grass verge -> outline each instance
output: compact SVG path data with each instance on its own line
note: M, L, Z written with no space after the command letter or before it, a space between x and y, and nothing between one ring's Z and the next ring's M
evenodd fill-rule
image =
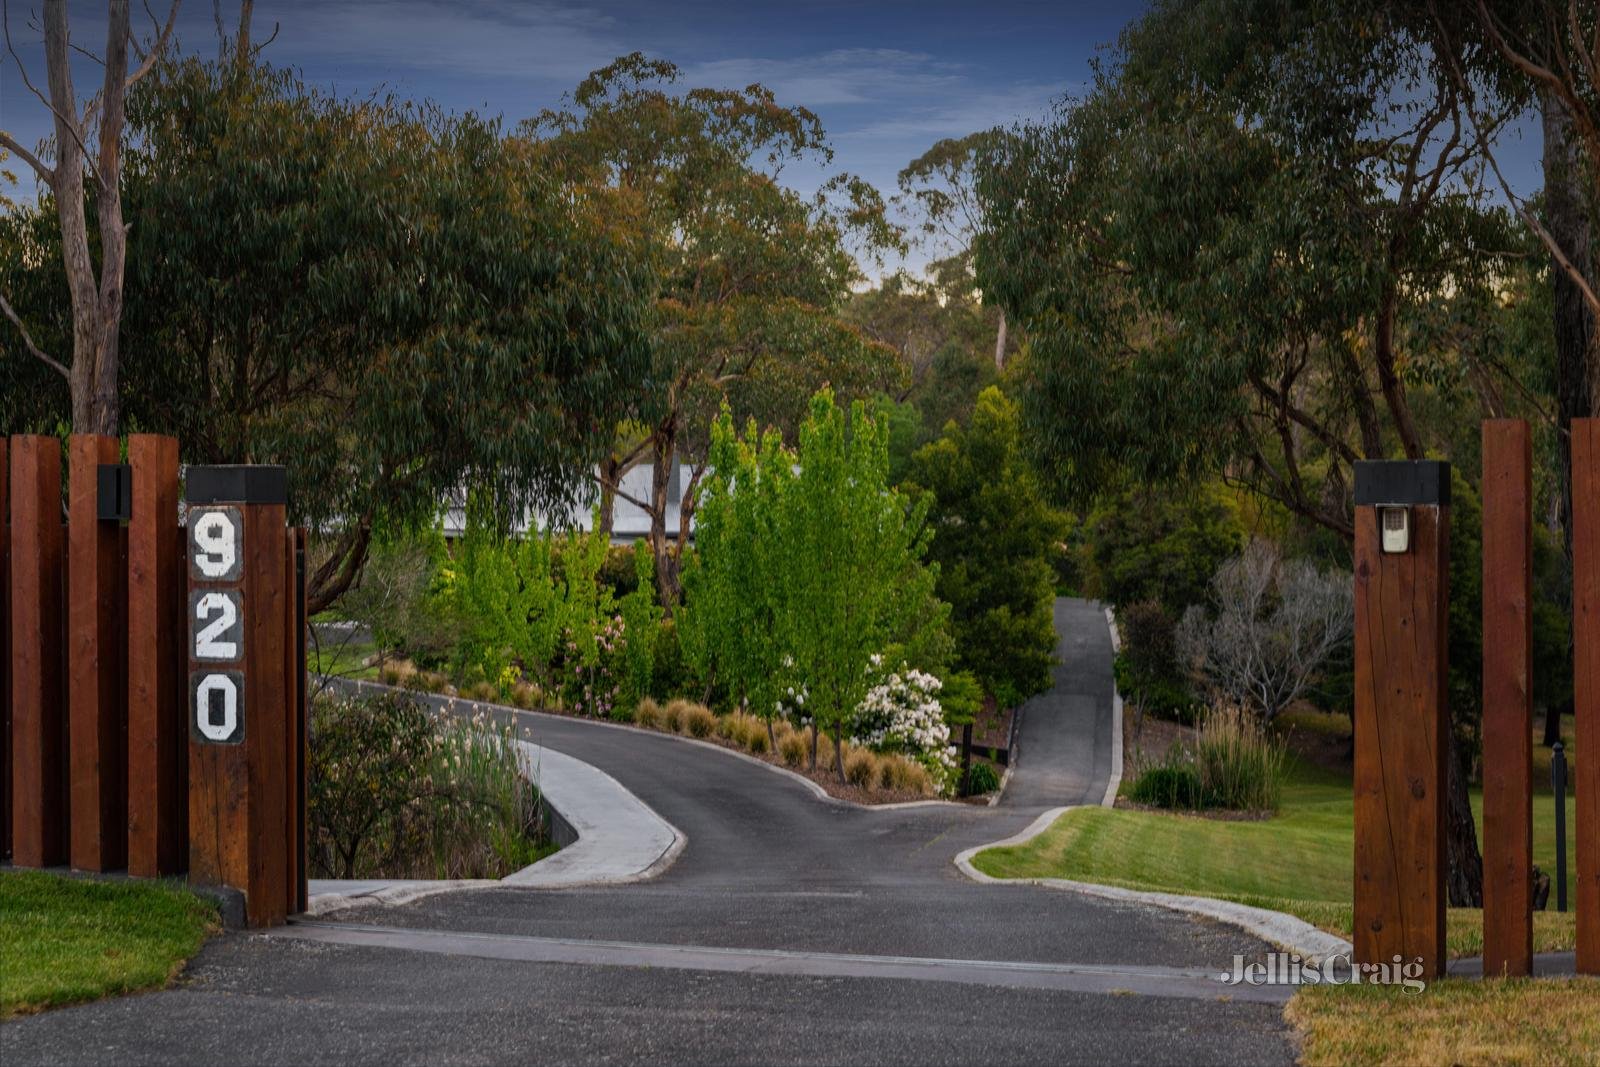
M32 871L0 872L0 1018L165 985L219 925L213 904L180 888L153 882L99 882Z
M1370 986L1314 987L1301 990L1289 1004L1285 1017L1304 1033L1301 1062L1307 1065L1414 1065L1419 1064L1592 1065L1600 1045L1600 982L1593 979L1476 981L1453 980L1432 984L1423 992L1409 995L1394 987Z
M1278 815L1267 819L1237 821L1155 811L1093 808L1074 809L1026 844L982 851L972 861L980 871L998 878L1059 878L1163 892L1210 896L1294 914L1319 927L1349 939L1352 920L1353 799L1349 777L1293 759L1287 766ZM1481 953L1481 911L1474 909L1451 909L1448 915L1449 950L1454 957ZM1567 950L1575 945L1574 914L1549 911L1535 914L1536 951ZM1534 859L1546 872L1554 869L1554 813L1548 797L1535 798ZM1567 823L1569 857L1575 854L1575 804L1569 797ZM1474 793L1475 812L1481 799Z
M1080 808L1061 816L1042 834L1023 845L985 850L973 858L974 867L996 878L1052 877L1146 890L1215 897L1292 914L1320 928L1349 939L1352 927L1353 800L1350 776L1296 759L1287 765L1278 814L1268 819L1238 821L1156 811ZM1307 1064L1592 1064L1600 1044L1600 980L1576 979L1564 981L1442 981L1412 996L1390 986L1307 987L1297 993L1285 1014L1303 1035L1302 1061ZM1450 956L1473 956L1482 951L1482 914L1478 909L1450 909L1446 920ZM1567 950L1575 945L1574 913L1536 912L1533 932L1536 952ZM1535 797L1534 859L1544 871L1554 871L1554 805L1547 794ZM1575 846L1574 808L1570 798L1567 817L1569 858ZM1481 825L1481 797L1473 794L1474 809Z

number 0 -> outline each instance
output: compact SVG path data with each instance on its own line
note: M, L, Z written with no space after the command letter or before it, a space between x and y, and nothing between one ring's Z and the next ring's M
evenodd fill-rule
M238 691L232 679L222 674L208 674L201 679L196 691L196 727L203 736L214 742L227 742L236 731L238 720ZM213 723L211 712L213 692L221 696L221 722Z

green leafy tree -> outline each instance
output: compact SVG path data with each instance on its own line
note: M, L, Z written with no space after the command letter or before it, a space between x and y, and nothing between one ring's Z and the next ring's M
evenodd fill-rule
M155 67L128 98L131 141L121 182L129 245L123 316L121 398L126 427L178 435L186 463L279 462L289 469L291 519L319 532L318 562L310 576L310 608L319 611L355 581L376 527L426 525L445 494L467 487L491 496L497 516L569 503L606 445L604 432L626 413L648 371L643 268L601 221L573 209L568 193L520 141L504 138L495 123L386 99L343 100L310 89L288 70L191 60ZM0 285L22 278L39 344L67 344L71 323L62 313L59 231L36 220L43 208L30 208L4 224L28 241L0 246ZM5 382L0 413L12 426L14 403L29 422L66 411L65 398L44 411Z
M1418 418L1418 400L1444 381L1458 382L1489 411L1522 412L1517 369L1491 341L1505 287L1533 244L1511 213L1490 197L1480 145L1517 111L1515 101L1472 97L1452 75L1454 45L1440 20L1419 20L1401 6L1353 0L1290 4L1267 0L1173 0L1131 24L1085 100L995 143L978 180L986 227L977 244L978 277L1029 330L1025 405L1043 466L1055 484L1082 500L1126 480L1151 484L1220 474L1349 542L1353 536L1351 489L1356 461L1442 452L1447 438ZM1451 901L1466 906L1479 900L1480 866L1463 774L1450 787Z
M580 209L617 234L649 269L649 366L639 374L635 402L598 471L605 500L624 494L620 477L642 460L654 460L654 480L649 497L627 497L650 516L659 597L669 610L679 597L679 561L666 531L670 480L680 458L691 463L675 544L687 544L699 483L705 472L710 425L725 401L737 415L791 430L804 414L807 399L821 384L862 395L894 385L900 373L893 351L866 338L838 313L859 273L852 248L871 252L899 243L876 190L847 174L834 175L815 198L805 198L777 181L782 165L801 160L827 164L831 154L818 117L802 107L782 107L766 88L675 90L678 68L635 52L590 75L574 90L567 110L545 112L520 127L536 159L566 181Z
M751 421L742 436L736 433L730 412L725 411L711 429L710 474L701 488L695 557L685 572L685 600L678 629L684 652L708 688L719 687L736 703L748 707L771 725L782 690L797 683L778 638L778 615L784 608L786 554L790 551L782 524L786 496L795 481L795 458L774 429L761 433Z
M818 728L834 736L840 781L844 780L842 749L837 743L873 680L868 675L872 657L897 643L908 643L911 664L927 656L927 631L941 630L944 612L936 608L928 620L929 605L939 605L933 591L938 569L923 564L931 534L926 522L928 499L913 500L888 485L887 424L858 401L848 411L836 405L830 390L816 395L799 437L798 472L781 500L782 609L775 617L776 638L808 692L807 708Z
M907 489L931 491L933 500L929 518L933 536L928 557L938 564L937 594L950 605L958 667L972 671L1002 704L1013 705L1048 686L1054 646L1052 546L1060 539L1063 523L1047 501L1022 449L1018 406L993 385L980 394L969 427L949 424L941 438L915 453L909 471Z

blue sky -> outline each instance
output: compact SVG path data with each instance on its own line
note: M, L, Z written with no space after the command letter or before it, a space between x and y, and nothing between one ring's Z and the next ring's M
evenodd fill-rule
M273 63L297 66L315 83L355 94L383 87L456 110L475 109L517 120L554 105L589 71L636 49L683 67L688 84L742 86L756 80L775 90L781 103L805 105L819 114L835 146L835 166L861 175L888 192L900 168L938 139L1041 115L1054 97L1080 91L1090 77L1090 60L1142 6L1136 3L920 0L792 0L780 4L758 0L597 0L583 4L533 0L257 0L253 31L258 41L279 28L265 55ZM9 55L0 64L0 125L31 146L49 131L44 108L26 90ZM210 54L216 47L212 0L184 0L178 32L183 50ZM14 44L38 85L44 72L38 32L26 24L38 0L8 0ZM1520 193L1537 189L1538 128L1505 153L1508 175ZM75 41L93 49L103 36L104 4L84 0L73 3ZM815 172L790 170L785 177L802 190L816 183ZM85 88L97 74L90 60L80 60L76 76ZM232 25L239 0L221 0L223 19ZM148 30L148 19L135 3L136 24ZM166 0L150 0L149 7L164 16Z

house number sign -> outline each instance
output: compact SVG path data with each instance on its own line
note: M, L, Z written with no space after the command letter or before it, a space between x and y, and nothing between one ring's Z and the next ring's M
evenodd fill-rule
M190 674L191 735L196 742L211 744L242 744L245 729L242 564L244 556L244 523L239 508L217 505L191 506L188 517L188 549L191 583L188 605L188 628L191 657L197 667Z

